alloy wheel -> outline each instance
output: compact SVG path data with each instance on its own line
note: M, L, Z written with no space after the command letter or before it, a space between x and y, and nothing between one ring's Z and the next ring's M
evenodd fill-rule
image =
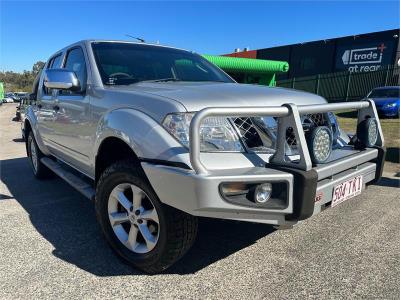
M34 139L31 139L30 144L30 151L32 164L35 172L37 172L38 166L38 158L36 146Z
M135 185L128 183L124 183L116 186L110 194L108 201L108 214L110 223L115 234L121 243L131 251L142 254L150 252L156 245L159 237L160 229L159 218L155 207L151 200L143 190Z

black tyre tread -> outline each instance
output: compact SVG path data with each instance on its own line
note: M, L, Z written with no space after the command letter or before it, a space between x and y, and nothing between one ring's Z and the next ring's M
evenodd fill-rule
M164 204L157 198L157 200L161 203L167 222L167 245L165 250L161 257L156 263L149 265L138 265L126 258L112 245L119 255L132 266L150 274L155 274L164 271L182 257L191 247L196 239L198 226L198 218L184 212ZM152 188L150 183L141 168L132 160L124 160L115 163L110 166L101 174L96 187L96 202L101 189L103 182L112 174L116 172L127 172L144 181L152 191L156 194ZM96 211L97 219L102 223L101 213L98 208L100 206L96 204ZM110 226L107 224L101 224L102 227L105 226Z
M31 131L28 136L27 140L29 152L29 157L31 161L30 155L31 156L30 151L31 153L30 144L30 140L33 139L36 146L36 149L39 161L38 164L38 168L36 173L33 171L36 178L40 179L41 180L50 178L54 176L54 173L43 164L40 160L41 158L46 156L41 152L41 151L38 146L35 138L32 131Z
M169 221L168 242L169 246L165 254L162 258L159 263L149 267L145 271L152 274L163 271L173 264L178 260L190 249L194 242L196 238L197 234L197 218L173 208L169 207L165 205L164 209L167 207L166 213L169 214Z

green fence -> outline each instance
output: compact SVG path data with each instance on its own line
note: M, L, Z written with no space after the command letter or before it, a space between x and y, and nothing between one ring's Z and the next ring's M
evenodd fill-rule
M359 100L365 97L373 88L381 86L391 86L400 85L400 68L395 66L388 66L377 71L358 73L343 72L337 73L323 74L305 77L280 80L277 81L277 86L297 89L314 93L322 96L330 102Z
M4 97L4 87L2 82L0 82L0 100L1 102Z

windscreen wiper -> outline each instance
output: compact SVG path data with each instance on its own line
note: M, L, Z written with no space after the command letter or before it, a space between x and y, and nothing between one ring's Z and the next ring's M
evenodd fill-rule
M172 78L166 78L151 80L141 81L144 82L168 82L172 81L176 82L177 81L181 81L181 79L170 77Z

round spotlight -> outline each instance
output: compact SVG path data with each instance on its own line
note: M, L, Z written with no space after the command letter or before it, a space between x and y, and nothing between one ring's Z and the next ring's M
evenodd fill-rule
M369 118L364 120L357 125L357 136L360 142L366 147L371 147L375 145L377 141L378 135L378 126L377 122L375 118Z
M325 126L324 126L314 128L308 138L308 146L310 153L311 158L314 163L322 163L326 161L329 157L331 153L332 149L332 145L333 139L331 130Z
M255 190L254 197L255 202L261 204L265 203L271 198L272 192L272 184L270 183L264 183L259 185L258 185Z

